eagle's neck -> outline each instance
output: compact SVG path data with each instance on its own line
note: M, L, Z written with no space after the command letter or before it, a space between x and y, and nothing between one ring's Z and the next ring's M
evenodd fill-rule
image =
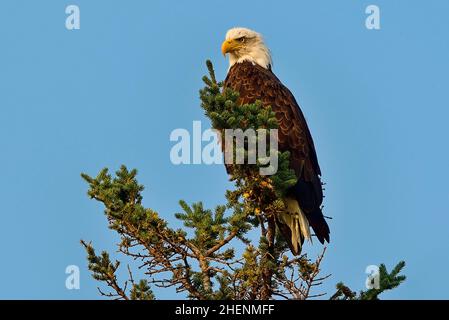
M259 44L251 46L252 47L247 49L243 52L233 53L230 54L230 68L236 63L241 63L245 61L248 61L258 65L266 69L271 69L272 63L271 56L269 50L263 43L259 43Z

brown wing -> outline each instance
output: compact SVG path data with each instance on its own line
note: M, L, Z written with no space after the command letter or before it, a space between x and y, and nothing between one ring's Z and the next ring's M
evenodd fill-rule
M307 181L312 181L316 176L321 174L313 141L304 117L294 97L291 93L279 80L272 71L253 64L250 62L236 63L229 72L224 85L240 93L239 104L246 104L253 103L257 100L261 100L264 105L270 105L275 113L279 124L279 147L280 151L290 151L291 154L290 159L292 169L295 170L297 177L301 177Z
M280 81L271 70L259 66L250 62L241 62L232 66L223 85L239 92L239 104L246 104L253 103L258 99L266 106L270 105L275 113L279 126L278 136L279 140L279 151L290 151L290 166L295 172L298 179L297 184L288 191L288 195L297 199L308 220L320 242L329 241L329 228L321 211L321 206L323 198L322 187L320 177L321 173L312 137L303 114L293 95Z

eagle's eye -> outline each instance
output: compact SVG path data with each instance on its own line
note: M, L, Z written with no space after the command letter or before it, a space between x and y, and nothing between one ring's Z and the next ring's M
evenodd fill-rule
M246 42L245 41L245 37L243 36L236 39L236 40L242 43Z

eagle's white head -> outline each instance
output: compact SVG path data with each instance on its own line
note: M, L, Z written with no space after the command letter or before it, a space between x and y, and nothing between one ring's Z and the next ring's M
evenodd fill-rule
M230 62L230 68L236 63L247 61L257 64L264 68L269 69L271 68L272 62L270 52L264 43L262 35L252 30L245 28L231 28L226 34L225 40L222 45L222 51L223 55L229 54Z

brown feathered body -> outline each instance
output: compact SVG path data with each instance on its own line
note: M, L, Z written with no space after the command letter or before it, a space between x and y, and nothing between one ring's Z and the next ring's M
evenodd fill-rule
M224 87L233 89L239 93L239 104L250 104L258 100L265 106L270 106L275 113L279 125L278 134L278 147L281 152L290 151L290 166L294 171L298 180L296 185L287 191L286 204L287 209L284 215L276 218L278 228L287 242L294 255L300 254L304 239L311 235L306 233L310 226L321 243L328 242L330 230L321 210L321 206L323 199L322 184L320 178L321 173L312 137L303 114L292 93L283 85L270 68L265 68L248 61L235 63L230 69L224 83ZM291 205L296 200L297 204Z

